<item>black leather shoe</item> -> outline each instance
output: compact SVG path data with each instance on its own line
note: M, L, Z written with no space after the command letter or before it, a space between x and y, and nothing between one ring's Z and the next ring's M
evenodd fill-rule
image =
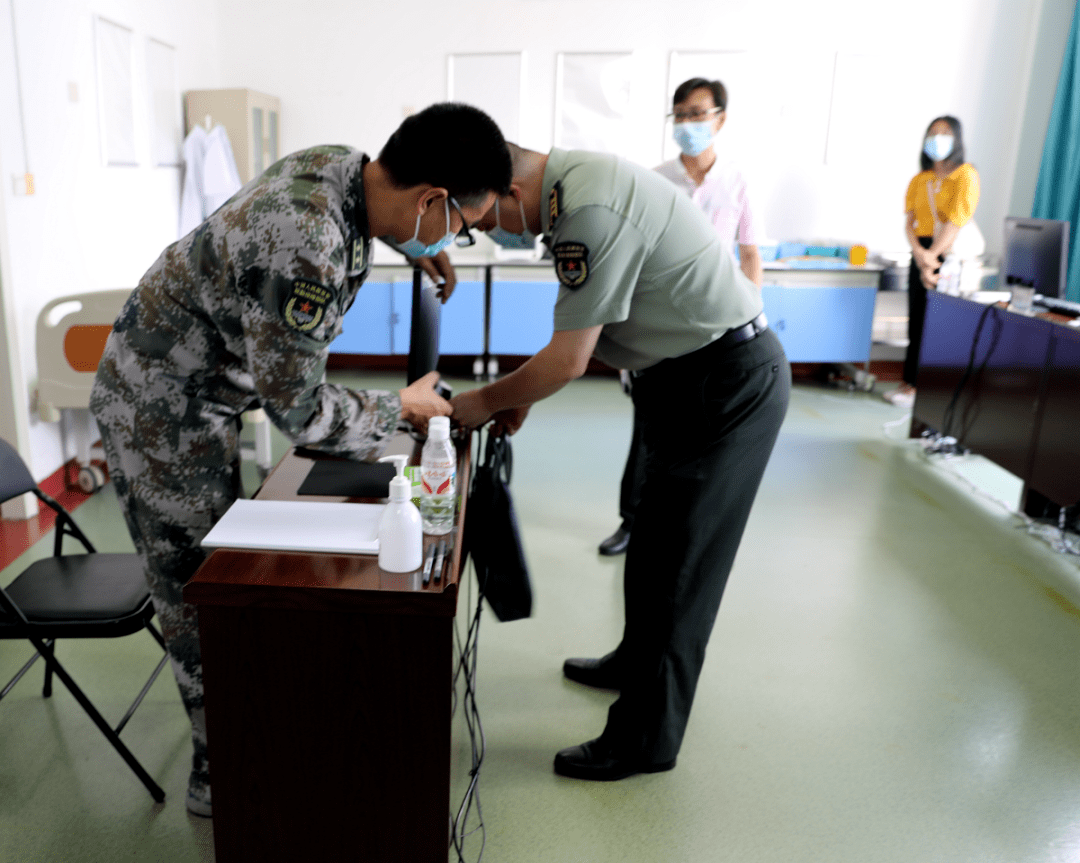
M563 667L564 676L573 681L598 688L617 690L621 689L621 673L617 666L614 651L599 659L583 658L570 658L565 661Z
M676 760L660 763L648 763L638 758L617 755L602 739L598 739L561 750L554 759L554 769L557 774L572 778L596 781L614 781L640 773L655 773L670 770L675 766Z
M609 556L613 556L621 554L625 552L628 546L630 537L630 531L621 526L613 534L600 543L598 550L601 555Z

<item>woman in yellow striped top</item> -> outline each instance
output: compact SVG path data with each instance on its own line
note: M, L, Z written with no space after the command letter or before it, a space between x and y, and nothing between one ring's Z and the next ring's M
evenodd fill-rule
M888 397L895 404L906 406L913 405L926 302L926 290L936 287L940 266L964 225L972 218L979 199L979 175L974 167L966 162L960 121L951 115L934 119L927 129L920 158L922 170L910 182L906 196L906 234L912 250L912 261L909 273L909 341L901 386Z

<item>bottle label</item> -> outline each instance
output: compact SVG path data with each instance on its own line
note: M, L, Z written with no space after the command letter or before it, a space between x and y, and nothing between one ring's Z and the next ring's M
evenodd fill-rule
M429 462L423 466L421 485L423 494L452 494L454 490L456 467L452 462Z

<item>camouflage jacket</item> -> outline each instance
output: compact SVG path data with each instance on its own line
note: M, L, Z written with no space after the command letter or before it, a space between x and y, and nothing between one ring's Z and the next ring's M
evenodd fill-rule
M369 270L370 240L362 178L366 155L346 147L323 145L285 157L245 187L190 234L168 247L144 276L114 324L97 375L90 405L99 422L131 428L136 418L207 432L210 426L235 425L236 415L260 406L293 442L360 459L379 456L401 413L398 393L355 391L323 382L328 348Z

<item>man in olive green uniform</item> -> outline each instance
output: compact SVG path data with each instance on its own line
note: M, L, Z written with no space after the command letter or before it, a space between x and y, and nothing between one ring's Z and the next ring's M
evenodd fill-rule
M361 152L339 146L316 147L287 156L242 189L193 232L167 248L142 279L116 321L98 370L90 405L100 427L110 472L134 543L141 556L184 703L192 721L195 752L186 805L195 814L211 815L201 665L195 608L182 602L182 588L205 558L199 543L239 495L238 419L243 412L260 406L292 442L360 460L375 460L402 418L424 428L430 416L450 414L451 406L434 392L435 373L398 392L356 391L323 382L328 349L369 270L371 238L379 235L412 257L434 255L490 207L496 193L507 192L512 167L504 139L492 120L474 107L444 103L406 119L374 162Z
M625 567L626 620L623 639L615 651L599 660L568 659L563 672L575 681L621 690L601 737L557 753L555 771L574 778L605 780L673 768L682 741L709 636L752 503L786 411L791 373L778 340L767 328L757 287L739 270L704 214L663 176L611 156L554 149L547 156L511 146L515 169L511 191L477 225L496 241L511 246L543 232L561 285L554 313L555 332L549 345L505 379L454 398L454 418L472 428L494 418L496 428L517 431L530 405L584 373L590 355L633 373L633 403L642 421L646 453L645 480Z

